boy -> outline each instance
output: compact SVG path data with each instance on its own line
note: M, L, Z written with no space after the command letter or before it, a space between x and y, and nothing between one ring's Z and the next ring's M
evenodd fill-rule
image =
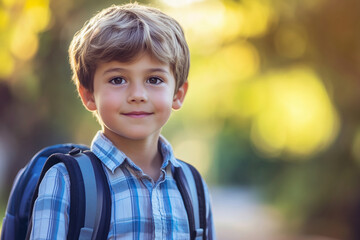
M84 106L90 111L95 113L102 128L93 139L91 150L102 163L109 182L112 198L111 221L108 239L189 239L189 226L183 201L171 172L171 167L181 167L180 163L174 156L171 146L160 134L161 129L170 116L172 109L180 109L188 88L187 78L189 69L189 50L181 27L175 20L156 9L135 4L128 4L121 6L113 6L100 12L87 22L83 28L75 35L69 49L70 61L73 72L73 78ZM63 164L57 164L48 171L40 185L39 194L33 210L31 239L66 239L69 218L69 176ZM213 225L208 193L205 186L207 229L208 239L214 239Z

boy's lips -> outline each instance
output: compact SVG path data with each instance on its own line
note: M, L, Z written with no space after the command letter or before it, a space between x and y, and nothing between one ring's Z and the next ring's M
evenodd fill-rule
M123 115L134 118L141 118L146 117L153 114L154 113L149 112L139 111L134 111L130 112L122 113L122 115Z

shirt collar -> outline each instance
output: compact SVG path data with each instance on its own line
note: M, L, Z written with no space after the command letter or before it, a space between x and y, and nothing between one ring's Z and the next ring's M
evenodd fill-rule
M91 147L92 152L103 162L106 167L114 173L115 169L119 167L126 160L130 161L130 165L133 165L133 163L123 152L116 148L110 140L99 130L95 136L92 142ZM160 136L159 141L159 148L161 152L163 157L163 161L162 168L164 168L170 163L176 167L179 167L180 165L178 161L174 156L172 148L169 142L162 136Z
M159 147L163 157L163 163L162 168L164 168L170 163L176 167L178 167L180 166L179 161L175 158L171 144L161 135L160 134L159 143Z

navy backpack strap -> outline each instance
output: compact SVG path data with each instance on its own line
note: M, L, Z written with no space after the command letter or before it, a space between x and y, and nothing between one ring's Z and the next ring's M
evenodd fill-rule
M34 195L32 205L32 209L38 194L39 185L46 173L50 168L58 163L63 163L68 171L70 180L70 215L67 239L106 239L109 231L111 211L111 197L107 179L101 164L94 154L89 151L82 153L79 149L75 149L68 154L54 154L48 159L44 166L37 186ZM30 223L28 230L27 238L29 239L31 226Z
M81 230L79 239L107 239L109 231L111 216L111 196L108 181L101 163L99 159L90 151L86 151L86 152L75 155L74 156L78 161L83 177L86 181L84 182L85 190L86 209L84 226Z
M74 158L68 155L62 154L52 154L46 162L41 173L38 183L35 190L33 199L32 200L31 209L33 209L36 200L38 195L39 186L47 171L53 166L59 163L63 163L68 171L71 184L70 189L70 214L68 234L68 239L78 239L80 233L80 229L83 227L85 216L85 195L84 182L79 165L74 160ZM27 235L27 239L31 238L30 237L30 233L32 222L30 214L29 225Z
M206 239L206 204L205 197L204 188L201 176L197 170L191 165L182 161L181 162L183 167L173 167L173 175L184 202L188 217L190 232L190 239ZM195 188L190 186L195 186L196 190Z
M190 231L190 239L195 239L196 235L195 225L194 212L191 199L186 185L187 184L184 173L180 167L174 167L173 170L174 180L175 178L176 183L181 195L184 202L185 208L187 213Z
M195 181L196 189L197 193L198 203L199 215L198 213L200 224L200 229L203 229L203 234L202 236L204 240L208 239L207 238L206 233L207 226L206 211L206 207L205 192L202 178L200 174L195 167L187 163L185 163L190 169Z

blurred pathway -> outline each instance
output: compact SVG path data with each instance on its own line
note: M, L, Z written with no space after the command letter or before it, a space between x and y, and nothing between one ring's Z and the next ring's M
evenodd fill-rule
M281 217L273 210L261 204L255 194L248 190L239 188L211 188L210 190L212 197L214 220L218 240L237 240L241 239L250 240L266 240L279 239L280 234L283 233Z
M307 235L298 236L290 235L285 229L286 221L275 209L261 203L255 192L241 188L229 188L210 188L212 199L214 222L218 240L341 240L321 236Z

